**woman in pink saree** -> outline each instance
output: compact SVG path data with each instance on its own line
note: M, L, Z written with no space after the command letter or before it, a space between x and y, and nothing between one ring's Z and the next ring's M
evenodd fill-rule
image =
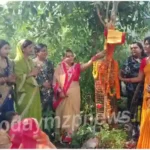
M84 64L76 63L74 63L74 55L72 51L71 50L67 50L65 54L64 60L61 62L55 70L54 77L54 92L55 98L53 104L54 109L56 109L56 135L56 139L57 141L60 136L60 131L62 134L62 141L70 143L72 134L78 129L80 122L80 88L79 81L80 73L82 72L91 66L92 66L93 62L94 61L100 58L104 57L105 54L104 51L99 53L93 57L90 61Z
M11 149L56 149L56 148L49 140L48 136L39 128L37 120L33 118L27 118L23 120L12 125L10 129L9 134L11 141Z

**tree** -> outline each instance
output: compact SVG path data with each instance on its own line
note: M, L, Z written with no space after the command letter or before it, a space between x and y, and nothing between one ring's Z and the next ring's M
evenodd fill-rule
M99 7L103 17L105 20L105 13L108 8L109 14L112 7L112 3L108 6L108 2L100 1L102 2L72 2L62 1L50 2L46 1L41 2L33 1L19 1L17 2L9 2L4 6L0 6L0 32L1 38L5 38L11 43L13 50L11 56L14 57L15 55L15 48L16 44L20 39L24 38L28 38L36 42L42 42L48 45L50 54L50 58L54 61L55 65L60 61L62 54L67 47L71 48L76 53L77 57L77 61L84 62L88 61L98 50L103 49L103 44L104 40L103 33L104 28L100 23L97 14L96 10L96 6ZM130 43L134 38L138 39L138 35L136 38L132 33L139 33L140 30L143 33L147 31L148 27L142 28L147 25L144 19L149 13L149 2L137 2L129 1L127 2L120 2L118 9L118 15L117 28L127 32L127 43ZM81 82L82 102L84 103L83 107L88 102L93 103L94 96L93 77L92 79L91 68L81 75ZM125 47L117 47L123 50L117 50L116 57L121 64L129 52L126 50L127 46L126 44ZM89 104L86 109L89 110Z

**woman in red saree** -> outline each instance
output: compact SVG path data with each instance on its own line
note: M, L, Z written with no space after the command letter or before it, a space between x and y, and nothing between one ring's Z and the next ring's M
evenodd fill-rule
M10 148L13 149L56 149L56 148L49 140L48 136L39 128L37 120L33 118L27 118L15 124L12 125L14 126L11 126L9 133L10 138L12 143Z
M74 63L74 55L72 51L71 50L67 50L65 54L64 59L58 66L55 70L54 77L54 89L55 99L53 105L53 106L56 110L56 135L56 139L57 141L60 135L60 132L63 133L62 140L64 142L71 142L71 137L73 132L76 131L79 126L80 116L80 88L79 81L80 73L82 72L91 66L92 66L93 62L94 61L105 56L104 52L101 52L96 55L88 62L84 64L76 63Z
M142 108L141 124L140 127L140 136L138 140L137 148L140 149L149 149L150 147L150 87L149 89L150 85L150 37L146 37L144 40L145 52L147 53L147 57L142 60L138 77L132 78L121 78L122 81L133 83L139 82L145 79L144 82L144 93Z

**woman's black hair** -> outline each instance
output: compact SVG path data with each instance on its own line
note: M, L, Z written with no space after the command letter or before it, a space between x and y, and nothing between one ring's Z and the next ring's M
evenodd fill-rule
M6 113L5 116L5 120L9 122L10 123L11 123L14 116L19 115L17 113L13 111L10 111Z
M145 38L144 39L144 44L147 40L150 45L150 36L149 36Z
M2 39L0 39L0 50L4 45L8 45L10 44L6 41Z
M7 113L3 114L3 121L5 121L7 122L4 122L1 126L5 131L7 128L7 124L5 123L8 122L10 124L11 124L14 116L18 115L16 112L12 111L8 111Z
M33 42L27 39L23 42L22 46L22 50L23 49L32 44L33 44Z
M68 50L67 48L63 55L65 58L66 54L67 53L72 53L73 55L73 51L72 50L68 48Z
M47 45L42 43L37 44L34 48L36 53L39 53L43 48L47 48Z
M142 43L138 42L134 42L131 44L135 44L142 50L141 55L142 57L146 57L146 52L145 54L144 49Z

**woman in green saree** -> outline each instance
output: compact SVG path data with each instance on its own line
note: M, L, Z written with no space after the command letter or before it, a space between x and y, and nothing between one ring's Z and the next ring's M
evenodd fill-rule
M36 81L35 78L38 74L40 71L40 69L34 67L34 63L33 63L32 59L29 58L30 55L32 55L33 49L33 45L32 41L28 40L21 40L17 45L17 53L14 63L15 61L15 73L17 77L16 84L16 93L17 97L16 104L16 108L17 112L21 115L21 118L28 118L30 117L35 118L37 119L40 124L42 120L41 113L41 104L40 97L39 86Z

